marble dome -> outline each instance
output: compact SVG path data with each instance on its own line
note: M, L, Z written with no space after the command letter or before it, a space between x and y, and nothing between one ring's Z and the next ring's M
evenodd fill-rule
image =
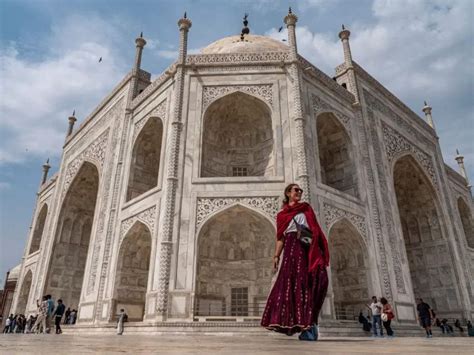
M277 51L286 51L290 48L283 42L266 36L256 35L246 35L244 41L241 42L240 35L236 35L223 38L216 41L201 50L202 54L238 53L274 52Z

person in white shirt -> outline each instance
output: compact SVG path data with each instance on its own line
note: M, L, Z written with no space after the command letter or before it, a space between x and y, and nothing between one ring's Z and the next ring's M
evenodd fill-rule
M378 301L376 296L372 296L372 304L366 306L371 310L372 314L373 323L372 326L373 332L373 336L376 337L377 335L377 324L380 330L380 336L383 337L383 332L381 316L382 310L382 304Z

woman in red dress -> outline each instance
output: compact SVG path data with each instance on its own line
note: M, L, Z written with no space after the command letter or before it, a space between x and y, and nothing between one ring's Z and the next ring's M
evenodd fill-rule
M327 241L317 221L314 211L308 203L300 202L303 191L297 184L290 184L285 189L285 197L282 210L277 215L277 238L273 264L275 271L279 271L277 279L270 293L262 318L261 325L268 329L290 335L300 332L299 340L318 340L318 316L327 293L328 279L326 268L329 264L329 254ZM304 246L299 239L297 225L303 225L310 229L313 237L309 247ZM281 253L283 252L283 258L280 264Z

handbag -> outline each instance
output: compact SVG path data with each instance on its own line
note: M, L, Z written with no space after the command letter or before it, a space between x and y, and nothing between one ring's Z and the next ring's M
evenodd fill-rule
M302 224L300 224L296 221L294 217L293 216L293 220L297 229L297 234L298 238L303 246L308 247L310 246L312 242L313 234L311 230L309 228Z

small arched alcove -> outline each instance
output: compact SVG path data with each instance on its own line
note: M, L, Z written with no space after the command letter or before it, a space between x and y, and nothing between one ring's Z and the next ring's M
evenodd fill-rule
M48 205L44 204L40 211L39 215L38 215L34 230L30 247L29 254L31 254L39 250L44 230L45 223L47 215L48 209Z
M150 117L136 138L133 148L130 166L130 170L126 201L130 200L157 186L158 182L158 176L160 165L160 159L162 146L163 126L162 122L158 117Z
M16 309L16 313L19 314L26 314L29 295L30 293L32 281L32 274L31 270L28 270L28 271L24 277L23 280L18 298L18 301Z
M226 209L210 218L201 229L198 238L198 243L195 312L195 316L261 316L270 288L272 270L269 266L275 243L274 238L275 230L270 221L259 213L240 205L236 205Z
M354 161L354 155L351 140L343 125L338 120L333 113L326 112L318 115L316 119L316 127L317 131L319 156L322 183L336 189L355 197L359 196L357 177L357 172Z
M209 106L205 113L203 122L202 155L200 177L207 177L271 176L275 174L275 167L273 155L274 145L271 110L265 102L253 96L240 92L235 92L218 99Z
M147 226L140 222L136 222L127 233L121 244L118 257L115 281L115 295L116 305L115 314L118 314L121 308L125 308L130 320L138 321L142 321L144 316L151 251L151 233Z

